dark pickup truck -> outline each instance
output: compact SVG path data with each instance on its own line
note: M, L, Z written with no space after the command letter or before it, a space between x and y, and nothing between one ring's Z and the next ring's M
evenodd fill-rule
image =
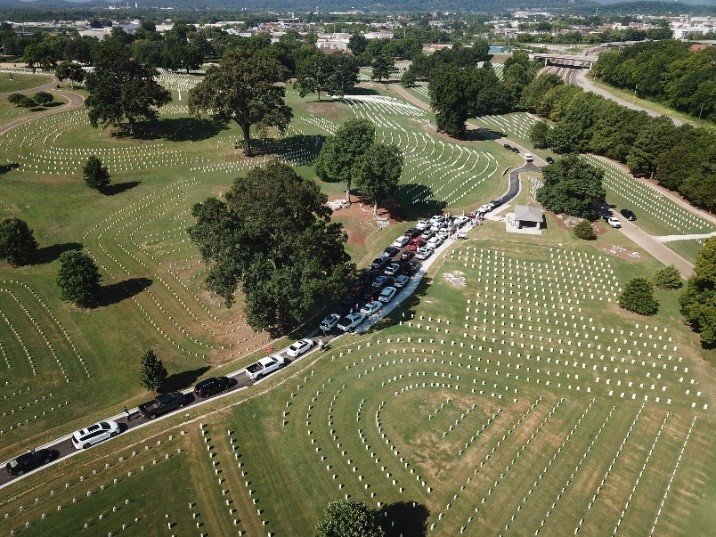
M142 404L138 406L139 412L144 416L151 419L172 411L184 406L187 402L187 398L185 394L178 392L171 392L173 393L162 394L152 401Z

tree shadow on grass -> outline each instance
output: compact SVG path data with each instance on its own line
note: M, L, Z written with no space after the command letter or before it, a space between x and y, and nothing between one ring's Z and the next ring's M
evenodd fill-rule
M154 140L159 139L178 142L187 141L199 141L214 137L227 127L212 120L188 117L164 118L155 121L148 121L135 124L132 133L128 131L128 126L124 126L115 133L116 137L121 138L128 137L143 140Z
M279 139L261 139L252 141L252 149L254 156L263 155L276 155L296 165L311 165L317 157L326 138L324 135L308 135L301 134Z
M44 264L52 262L58 259L61 254L67 251L76 250L81 250L83 247L82 243L71 242L67 243L60 243L37 249L34 260L34 264Z
M95 306L100 307L112 305L137 295L153 284L152 280L145 278L131 278L120 282L103 286L99 290Z
M430 512L424 505L414 501L403 501L386 505L377 512L377 517L380 524L384 529L386 537L397 537L402 536L419 537L423 537L427 535L427 522Z
M395 197L399 202L404 216L406 220L415 220L437 214L441 214L447 205L445 202L433 198L432 190L429 186L418 184L400 184L396 192Z
M377 90L372 88L360 87L354 87L345 93L348 95L378 95L381 93Z
M142 183L139 181L128 181L120 183L111 184L101 190L101 193L108 196L113 196L119 194L136 187Z
M0 166L0 175L4 174L16 169L20 168L20 164L16 162L11 162L13 163L9 163L1 165Z
M480 127L472 128L467 130L464 138L462 139L465 141L477 141L496 140L507 136L506 133L501 132L491 129Z
M166 392L178 391L193 386L199 378L209 371L210 367L204 366L197 369L185 371L168 376L162 384L161 391Z

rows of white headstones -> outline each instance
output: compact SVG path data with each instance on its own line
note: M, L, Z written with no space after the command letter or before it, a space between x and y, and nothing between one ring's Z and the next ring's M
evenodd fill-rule
M677 233L683 234L706 233L714 230L714 226L706 220L681 207L668 198L660 194L654 189L622 170L616 165L593 155L583 155L584 160L604 171L604 185L607 190L613 192L631 205L627 208L634 210L637 214L641 211L645 212Z
M497 342L498 338L484 334L498 334L504 337L497 344L517 349L515 358L540 361L542 352L564 356L563 365L572 368L574 374L567 373L567 378L574 377L574 382L579 380L579 370L592 371L588 381L603 385L605 389L624 386L630 389L661 393L673 388L674 384L685 385L684 393L691 402L692 409L700 405L701 393L694 378L685 378L689 373L689 367L682 364L683 358L669 353L678 351L665 327L636 324L631 330L595 326L593 318L580 315L581 307L574 313L574 305L565 310L570 300L568 293L564 298L557 290L553 295L547 292L537 293L531 298L522 293L519 298L510 297L509 302L504 299L509 295L503 280L485 278L488 284L493 283L493 291L478 292L474 307L470 298L466 308L463 338L477 340L480 332L482 342ZM529 266L534 280L543 278L546 272L542 262L522 262L519 274L530 274ZM483 252L484 258L477 263L481 274L489 274L491 261L506 261L502 253ZM513 351L486 347L487 353L511 357ZM546 365L551 363L559 365L561 359L547 356L543 365L548 376L553 373ZM470 253L471 247L466 247L467 252L460 250L453 253L453 258L459 260ZM620 392L619 397L650 397L645 394ZM562 279L558 277L553 282L557 286L562 285ZM560 258L560 251L552 251L553 257ZM662 396L656 394L654 401L662 402ZM608 376L612 369L617 378L613 379ZM671 404L672 398L665 398L664 403ZM507 265L511 272L510 258L506 258ZM586 258L582 261L588 267L590 260ZM531 350L537 352L536 356L530 355ZM483 351L483 346L478 344L478 350ZM606 379L601 379L600 374L606 374ZM708 403L703 403L703 409L708 408ZM606 270L605 274L610 275L612 270ZM614 395L614 390L610 390L608 395ZM556 376L563 374L557 369ZM532 370L528 365L526 374Z
M119 456L116 463L106 462L102 467L96 466L86 477L83 473L75 482L67 481L59 491L52 489L44 496L36 496L29 505L19 505L15 507L12 502L6 503L5 509L11 509L4 512L3 521L7 522L29 510L39 512L37 520L28 520L23 527L10 531L10 535L15 535L37 523L50 519L52 515L60 512L66 508L79 503L89 498L95 498L116 486L121 482L138 475L150 467L155 466L169 460L174 454L165 448L174 441L174 436L170 434L166 440L157 440L154 444L146 443L142 449L135 449L128 455ZM117 513L122 513L124 507L130 505L131 501L127 498L121 503L112 507L109 511L104 511L96 515L96 521L102 521ZM132 521L121 524L121 529L117 533L127 530L132 527L136 528L141 519L135 516ZM126 477L106 477L106 483L100 483L97 488L96 482L105 480L103 475L107 473L115 473L121 469L122 475L126 470ZM69 502L63 503L64 499L69 497L78 488L85 488L88 480L95 481L95 485L90 485L85 492L76 491ZM146 464L132 463L135 457L148 459ZM85 522L82 529L87 530L93 526L91 522ZM153 455L153 449L157 452L151 460L151 466L149 464L149 456ZM175 453L180 454L182 448L177 448ZM22 501L22 496L16 498L17 502ZM125 518L130 514L126 511ZM127 466L132 466L128 471ZM182 436L186 433L181 431ZM109 532L108 537L113 535Z
M502 435L485 455L481 461L478 467L474 468L472 473L468 475L467 479L460 487L458 492L454 493L452 498L436 516L437 522L430 524L430 531L433 531L438 524L442 520L453 505L460 497L473 480L495 454L500 447L531 414L543 400L543 396L539 396L528 408Z
M417 82L416 82L412 89L416 92L422 95L427 98L428 96L429 98L429 87L428 82L423 81L419 81Z
M530 129L540 119L530 113L526 112L518 112L504 115L488 115L477 118L478 122L490 129L505 133L507 137L514 138L518 138L522 140L530 140Z
M575 535L579 532L585 521L586 514L590 512L599 496L604 485L609 477L614 466L619 460L624 448L630 437L636 424L641 416L646 406L646 401L644 401L640 407L630 425L605 473L596 489L587 506L587 513L581 517L573 533Z
M240 536L245 534L245 530L239 517L235 501L232 496L226 476L221 467L222 461L218 460L218 453L215 448L207 425L203 423L199 423L199 428L207 450L208 457L221 492L221 496L227 509L230 518L237 531ZM249 476L244 463L241 459L242 455L239 449L238 440L234 435L233 429L227 429L227 436L233 455L251 499L254 505L258 505L258 498L255 492L251 487ZM260 507L257 510L257 515L262 521L264 526L268 525L268 521L262 517L263 511ZM196 524L197 530L203 526L203 522L199 521Z
M2 413L2 417L11 419L14 422L1 426L0 435L2 435L21 428L43 418L49 414L67 407L69 403L68 401L61 401L51 406L43 406L42 410L34 408L35 405L45 402L52 396L52 392L48 396L42 395L42 396L17 407L8 409ZM23 420L23 415L27 416ZM23 421L14 421L19 419Z
M412 64L412 60L400 60L396 61L394 65L397 70L393 75L398 78L402 77Z
M462 456L474 443L488 428L497 418L501 414L503 410L502 408L498 408L481 426L458 451L457 454L458 457Z
M85 126L89 125L86 112L78 110L44 116L40 116L3 133L0 137L0 147L6 155L15 155L19 150L54 143L62 133Z
M379 127L378 134L380 141L398 146L403 152L406 163L403 174L405 182L412 186L404 191L412 204L422 203L431 198L438 198L450 205L460 202L478 186L497 173L499 164L493 155L457 144L449 143L426 135L423 129L415 128L407 128L394 118L400 117L402 110L384 109L381 105L371 102L362 101L354 103L352 109L356 116L371 121ZM443 193L448 188L453 189Z
M393 97L378 95L347 95L343 97L344 102L352 106L358 103L373 105L381 112L390 115L395 115L419 118L425 117L427 112L409 103Z
M442 432L442 437L444 438L451 434L477 407L476 403L472 403L470 407L466 410L448 426L447 430Z
M362 428L358 426L358 436L362 445L370 455L370 457L375 466L380 468L380 472L393 486L398 488L400 493L403 493L404 489L393 475L383 463L378 455L373 450ZM365 399L362 399L356 412L356 422L360 425L362 416L362 408L365 403ZM367 491L370 485L366 483L365 487ZM374 493L372 493L371 498L374 498Z
M681 445L675 464L669 477L669 480L663 494L655 517L648 537L652 537L654 534L665 504L672 486L675 476L681 464L682 459L697 420L697 416L694 416L688 430L683 442Z
M510 518L499 535L499 537L503 537L504 533L508 531L517 518L519 514L525 507L528 501L540 486L543 480L558 459L561 461L564 457L558 458L591 409L596 399L593 398L572 427L572 428L544 467L518 505L516 511L512 514ZM558 493L555 505L560 500L566 489L565 487Z
M532 432L531 436L527 440L519 449L515 455L500 474L499 478L495 479L491 486L488 488L487 492L482 498L480 502L474 509L473 514L467 517L465 522L460 529L461 535L467 530L469 525L473 522L475 518L480 512L481 508L504 481L509 476L512 469L533 441L549 422L551 418L559 409L565 400L564 398L560 398L558 402L552 407L548 413Z
M88 251L111 278L118 275L103 262L93 251L95 244L104 257L112 261L120 270L120 275L130 276L135 262L148 270L153 263L158 263L152 252L139 243L133 232L154 221L178 210L183 210L189 202L189 198L200 185L195 179L176 181L115 212L96 224L84 235L83 240L87 243ZM214 347L191 335L189 330L178 320L170 316L167 312L170 308L176 307L185 312L191 311L180 294L167 280L163 279L161 284L168 289L169 294L161 293L161 301L151 289L146 289L144 293L151 298L162 320L158 322L140 302L139 296L131 297L139 309L163 338L180 351L191 356L204 357L205 352L195 352L177 341L164 330L167 320L186 340L206 351ZM116 248L131 259L131 266L113 254ZM129 250L123 241L126 237L134 251ZM144 261L137 255L147 255L151 261ZM196 299L196 295L192 294L188 298ZM164 300L170 300L165 305Z
M336 123L320 116L305 114L293 119L294 121L303 122L308 123L308 124L321 129L331 135L335 135L335 134L339 127L340 126Z
M171 91L176 91L178 94L178 100L180 101L188 99L188 92L202 80L198 77L187 74L173 72L159 67L158 72L158 77L155 78L160 84Z
M604 429L607 425L616 407L612 407L596 433L592 437L590 443L575 466L565 484L562 486L555 499L542 517L537 528L534 533L535 537L540 533L545 524L556 508L558 504L570 485L574 480L582 465L601 435Z
M669 417L670 413L667 412L661 424L639 472L626 501L620 513L612 533L613 537L617 533L620 527L629 507L632 503L633 497L637 489L650 461L660 439Z

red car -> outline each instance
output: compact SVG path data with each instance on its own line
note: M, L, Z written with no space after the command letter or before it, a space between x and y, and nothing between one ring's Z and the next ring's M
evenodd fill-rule
M416 237L411 240L408 246L408 251L415 252L419 248L425 245L426 241L420 237Z

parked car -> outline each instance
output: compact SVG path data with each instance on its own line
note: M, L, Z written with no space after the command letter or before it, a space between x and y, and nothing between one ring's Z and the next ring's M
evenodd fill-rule
M187 401L186 395L180 392L170 392L172 393L160 394L153 400L138 406L139 411L145 418L152 419L173 411L184 406Z
M409 261L404 268L404 273L407 275L411 276L418 272L420 268L420 263L416 261Z
M401 265L398 263L391 263L385 270L385 275L390 276L395 276L400 273L401 269Z
M390 246L384 250L384 252L389 260L395 256L400 253L400 249L392 246Z
M421 247L416 253L416 258L422 260L428 259L433 253L433 249L426 247Z
M513 154L514 153L518 153L520 152L519 148L515 147L512 147Z
M75 449L85 449L115 436L119 434L120 430L119 425L114 420L108 420L96 423L86 428L74 432L71 436L72 443Z
M404 263L409 261L415 256L414 252L408 251L407 251L400 255L400 261Z
M622 228L620 220L616 217L613 216L608 218L607 223L613 228Z
M454 225L459 228L466 224L469 220L470 219L466 216L457 216L453 222Z
M503 146L505 149L512 150L512 146L510 144L504 143Z
M6 465L6 470L9 475L20 476L37 468L53 461L59 456L58 450L39 449L28 452L10 461Z
M384 275L380 275L382 276L378 276L373 282L372 285L372 289L377 290L382 289L386 284L388 277Z
M340 319L340 315L336 314L337 313L332 313L324 318L320 323L319 327L322 332L327 333L331 331L335 328L338 323Z
M451 233L449 229L443 229L438 232L437 236L441 241L442 242L448 239Z
M230 384L230 380L226 377L213 377L204 380L196 384L194 391L195 396L203 398L215 395L227 389Z
M431 225L429 221L424 219L420 219L416 225L416 229L420 231L422 231L427 228Z
M396 288L400 289L404 287L410 281L410 277L404 274L400 274L396 279L394 284Z
M416 228L411 228L406 231L404 235L411 239L420 235L421 232L422 231Z
M534 157L531 153L527 152L525 152L524 157L526 162L532 162L534 161Z
M253 364L249 365L246 369L246 375L252 380L259 380L269 374L278 370L286 365L286 360L282 357L278 355L272 355L263 358Z
M312 348L315 344L313 340L309 338L305 338L299 340L295 342L287 349L286 354L291 357L295 358L303 354Z
M366 304L361 308L360 313L367 317L375 313L383 307L383 303L379 301L371 301Z
M555 161L555 159L549 156L548 155L545 159L545 161L549 164L553 164Z
M349 314L342 318L338 325L339 329L345 332L352 332L365 320L365 316L362 313L359 312L355 313Z
M371 265L371 269L378 270L383 270L390 262L390 258L388 257L382 257L382 256L373 260L372 264Z
M637 219L635 213L632 211L628 209L621 209L620 214L630 221L634 221Z
M401 236L395 239L391 246L398 249L403 247L408 243L410 239L405 235L401 235Z
M503 203L502 199L494 199L489 202L489 206L490 205L492 209L494 209L502 205Z
M494 208L489 204L484 204L478 208L478 213L482 213L484 214L489 212Z
M411 240L411 241L408 246L408 251L413 253L417 251L418 249L426 244L426 240L421 237L417 237L417 238Z
M445 216L441 214L437 215L433 215L429 220L431 224L440 223L444 221L445 220Z
M384 288L381 293L379 300L384 303L388 303L394 298L397 293L397 288L393 287L394 286L390 286Z
M424 240L425 241L429 240L433 235L433 233L430 229L426 229L421 235L420 238Z

